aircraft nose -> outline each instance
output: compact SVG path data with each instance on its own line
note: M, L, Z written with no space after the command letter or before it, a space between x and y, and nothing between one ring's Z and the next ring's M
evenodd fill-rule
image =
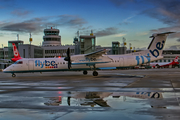
M2 71L5 72L7 71L7 68L6 68Z
M4 69L3 72L6 73L9 71L10 71L12 70L8 67Z

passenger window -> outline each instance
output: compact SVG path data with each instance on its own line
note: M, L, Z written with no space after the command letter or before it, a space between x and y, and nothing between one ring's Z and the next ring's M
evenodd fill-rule
M65 62L62 63L65 64Z

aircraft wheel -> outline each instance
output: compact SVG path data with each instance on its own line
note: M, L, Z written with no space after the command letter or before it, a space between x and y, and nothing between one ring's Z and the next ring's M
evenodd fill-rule
M87 75L88 72L86 70L82 72L84 73L82 74Z
M98 72L97 71L93 71L93 76L98 76Z
M13 72L12 77L16 77L16 76Z

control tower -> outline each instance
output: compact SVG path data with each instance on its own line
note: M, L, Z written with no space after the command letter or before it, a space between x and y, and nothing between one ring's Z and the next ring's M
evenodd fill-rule
M61 44L61 36L59 36L59 31L60 33L59 29L58 29L51 27L46 28L48 29L44 29L44 33L42 46L47 46L45 47L52 46L60 46Z

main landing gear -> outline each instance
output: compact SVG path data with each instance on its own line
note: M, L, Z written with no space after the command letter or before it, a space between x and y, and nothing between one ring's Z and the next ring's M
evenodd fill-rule
M87 75L88 72L85 70L83 72L84 75Z
M93 76L98 76L98 72L94 70L93 72ZM84 75L87 75L88 72L85 70L83 72Z
M93 76L98 76L98 72L94 70L93 72Z
M93 74L93 76L98 76L98 71L97 73L95 65L93 65L94 69ZM85 70L83 72L84 75L87 75L88 72Z
M16 76L13 72L12 77L16 77Z

